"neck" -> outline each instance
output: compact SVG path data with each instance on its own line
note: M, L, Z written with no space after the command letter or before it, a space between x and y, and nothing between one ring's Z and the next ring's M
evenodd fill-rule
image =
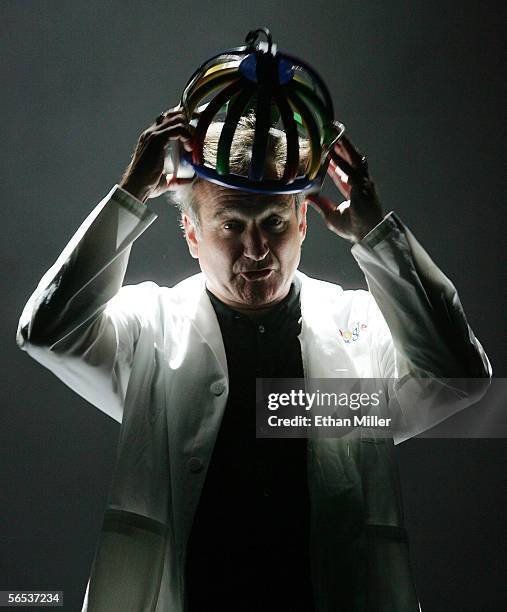
M283 296L275 301L266 305L260 305L258 306L239 303L228 301L208 287L208 290L218 299L232 309L252 319L260 319L272 310L286 298L290 290L290 285Z

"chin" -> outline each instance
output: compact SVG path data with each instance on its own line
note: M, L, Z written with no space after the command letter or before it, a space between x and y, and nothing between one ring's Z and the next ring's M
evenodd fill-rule
M280 286L265 286L260 282L256 282L242 288L242 291L238 297L238 301L249 306L256 306L260 307L267 306L273 302L283 298L282 291Z
M246 296L242 296L242 299L237 300L244 305L249 306L255 306L262 307L267 306L276 298L271 298L267 296L255 295L250 295Z

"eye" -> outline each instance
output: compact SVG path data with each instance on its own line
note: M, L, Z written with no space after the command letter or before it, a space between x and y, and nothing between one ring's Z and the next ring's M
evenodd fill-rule
M273 215L269 217L264 221L264 225L269 229L277 230L283 228L285 224L284 219L277 215Z
M239 221L233 220L229 220L224 223L222 227L226 230L229 231L241 231L243 228L243 224Z

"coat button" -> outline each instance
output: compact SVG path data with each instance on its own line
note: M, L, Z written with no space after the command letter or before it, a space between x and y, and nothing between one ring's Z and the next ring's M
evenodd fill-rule
M191 472L197 473L201 471L203 467L203 463L200 458L196 457L191 457L189 461L188 462L188 466Z
M213 394L217 396L221 395L225 390L225 385L222 381L216 381L211 384L210 389Z

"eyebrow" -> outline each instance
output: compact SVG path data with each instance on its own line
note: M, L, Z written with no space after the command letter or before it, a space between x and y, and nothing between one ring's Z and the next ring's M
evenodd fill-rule
M221 217L232 213L230 212L240 213L245 210L245 206L243 205L232 204L228 206L224 206L218 209L213 216L213 218ZM271 210L282 210L290 208L293 203L292 199L288 201L278 202L273 202L271 203L263 209L263 213ZM248 207L248 211L255 210L256 204Z

